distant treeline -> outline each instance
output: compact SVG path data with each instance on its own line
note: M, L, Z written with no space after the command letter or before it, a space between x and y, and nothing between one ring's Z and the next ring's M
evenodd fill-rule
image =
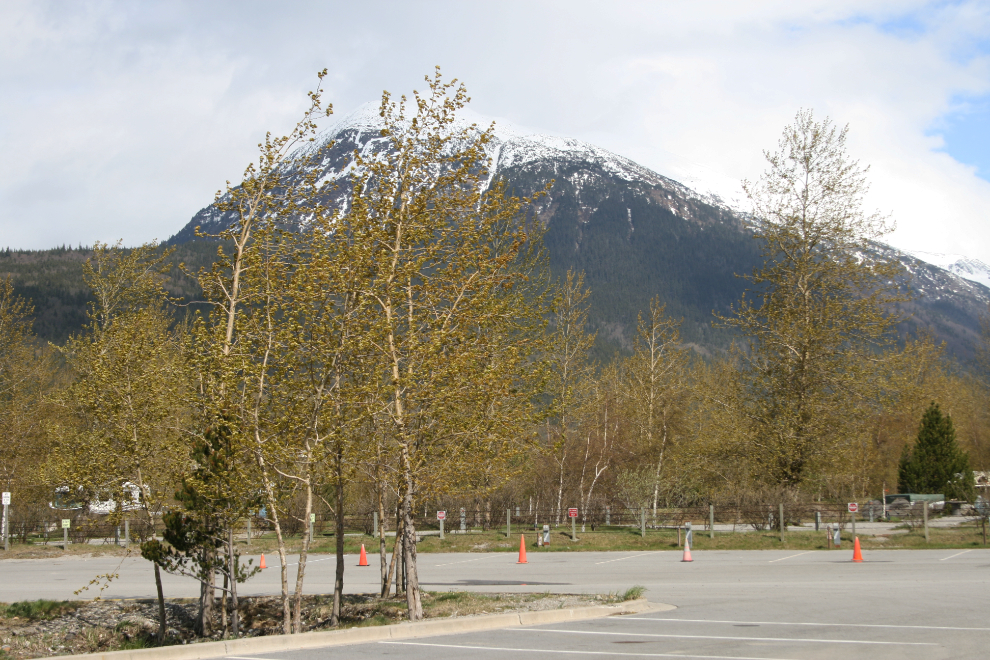
M15 294L29 300L34 306L34 332L39 339L61 344L71 335L80 331L86 322L86 306L95 300L82 279L82 264L93 254L90 246L62 246L46 250L17 250L9 248L0 251L0 278L11 277ZM170 259L171 267L166 287L171 296L185 303L194 302L200 298L201 290L196 280L187 275L187 271L195 272L213 266L220 243L213 241L194 241L175 246L176 250Z

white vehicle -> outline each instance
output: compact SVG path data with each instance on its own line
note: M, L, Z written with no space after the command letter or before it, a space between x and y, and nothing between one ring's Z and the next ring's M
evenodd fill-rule
M118 504L114 498L114 494L107 490L97 492L95 496L87 502L81 487L77 488L74 495L68 486L63 486L55 489L56 500L49 504L50 508L61 511L77 511L85 508L88 513L96 515L107 515L114 512L117 508ZM121 487L121 498L120 509L124 511L133 511L141 508L141 490L139 486L131 482L124 482Z

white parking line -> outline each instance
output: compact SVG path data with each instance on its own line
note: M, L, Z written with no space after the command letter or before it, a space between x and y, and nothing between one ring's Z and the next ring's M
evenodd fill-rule
M990 628L933 626L883 624L828 623L814 622L779 622L757 621L725 620L706 620L623 616L620 620L635 620L665 622L694 623L746 624L765 625L792 626L852 627L873 628L913 629L932 630L971 631L983 631L990 632Z
M815 551L808 551L793 555L768 561L769 563L773 563L778 561L782 561L788 559L804 555L811 553Z
M638 557L653 554L655 554L651 552L643 552L645 553L640 553L616 559L599 562L596 562L595 565L597 565L619 561L622 561L626 559Z
M889 645L938 646L938 643L859 640L829 640L805 638L788 638L766 637L694 635L623 632L591 631L581 631L539 628L519 628L523 631L543 633L549 632L554 633L585 635L602 635L636 637L691 639L747 641L782 642L844 644Z
M476 559L453 562L442 564L434 565L438 567L451 565L463 563L468 563L478 561L489 558L491 558L487 556L483 556Z
M705 655L681 653L635 653L611 651L588 651L502 647L444 644L416 642L382 641L380 644L417 646L469 650L480 650L516 653L579 655L639 657L674 658L690 658L702 660L792 660L778 657L728 656Z
M319 559L307 559L307 565L313 563L324 561L335 560L336 556ZM286 563L286 567L294 566L298 564L298 562ZM280 566L277 559L275 559L272 567ZM347 557L345 554L345 559Z
M970 550L966 550L944 558L943 558L938 561L945 561L945 560L960 556L961 555L972 551L971 548Z

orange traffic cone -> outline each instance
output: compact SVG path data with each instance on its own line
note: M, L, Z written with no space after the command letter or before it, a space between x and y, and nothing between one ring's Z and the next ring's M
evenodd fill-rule
M855 562L863 562L861 551L860 544L858 537L854 538L854 549L852 561Z
M364 544L362 544L361 549L359 562L358 566L369 566L365 548Z
M259 569L265 569L267 568L264 555L262 552L261 556Z
M518 563L519 564L524 564L528 563L527 560L526 550L525 546L524 535L521 535Z
M693 561L690 550L689 543L685 541L684 551L683 555L682 562L691 562Z

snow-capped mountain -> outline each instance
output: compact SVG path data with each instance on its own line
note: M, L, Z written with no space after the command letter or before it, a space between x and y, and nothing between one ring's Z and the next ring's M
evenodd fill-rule
M956 254L949 254L919 251L909 251L908 254L920 260L950 272L966 280L978 283L990 289L990 266L980 260Z
M762 261L745 215L713 194L700 194L679 182L599 147L571 138L543 135L497 124L488 148L492 177L500 177L516 194L531 195L554 182L549 194L539 200L534 210L547 229L544 238L553 272L584 271L591 292L589 320L598 330L600 356L609 359L615 350L629 348L635 334L637 314L657 295L674 317L683 318L682 338L703 350L726 345L732 337L725 328L712 324L712 312L729 313L748 283L737 275L751 273ZM978 338L979 318L990 303L990 269L979 261L915 253L908 256L881 244L877 254L901 260L911 277L916 299L900 309L910 317L902 326L903 333L924 328L947 341L951 353L967 360ZM367 104L326 129L306 149L321 149L317 177L339 184L325 203L338 209L349 205L349 175L353 170L354 151L369 159L389 147L380 134L381 121L376 104ZM178 244L194 239L196 225L214 234L231 221L211 205L202 210L169 241ZM461 123L487 128L491 120L465 112Z

